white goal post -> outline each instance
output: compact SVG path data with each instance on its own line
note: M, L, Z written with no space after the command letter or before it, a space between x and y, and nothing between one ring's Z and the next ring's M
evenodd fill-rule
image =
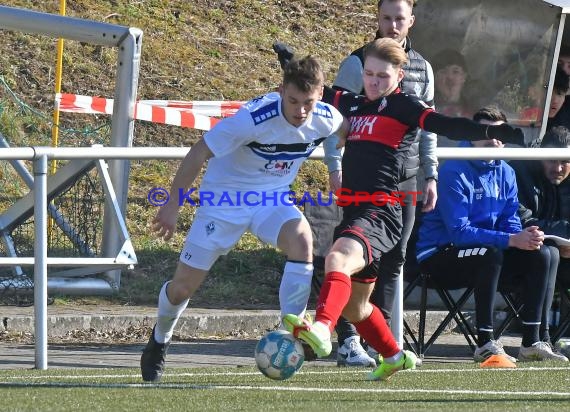
M42 35L54 38L62 38L102 46L116 48L118 53L116 69L114 103L111 125L111 146L124 147L132 146L134 127L134 109L136 100L143 34L140 29L70 17L5 6L0 6L0 29ZM124 217L128 191L129 161L114 159L109 162L109 174L112 185L116 191L119 208ZM115 251L121 246L115 234L119 229L116 219L111 215L115 212L106 205L104 213L102 251L103 256L112 257ZM120 284L120 269L105 272L105 277L115 290Z

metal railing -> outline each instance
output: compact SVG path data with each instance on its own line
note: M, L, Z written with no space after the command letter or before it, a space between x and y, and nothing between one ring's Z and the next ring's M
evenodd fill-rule
M47 176L48 160L97 159L180 159L185 157L190 149L186 148L147 147L143 148L123 147L76 147L72 148L28 147L24 148L7 148L0 150L0 160L26 160L33 161L34 173L33 193L34 197L34 230L35 236L33 257L12 257L0 258L0 265L34 265L35 365L36 369L47 369L47 269L49 265L78 264L77 258L65 258L47 257L47 223L48 219ZM436 152L438 158L447 159L570 159L570 149L531 148L438 148ZM396 297L397 303L394 312L394 321L401 329L403 310L401 293ZM321 159L324 153L319 149L312 153L311 159ZM399 290L404 290L401 284Z

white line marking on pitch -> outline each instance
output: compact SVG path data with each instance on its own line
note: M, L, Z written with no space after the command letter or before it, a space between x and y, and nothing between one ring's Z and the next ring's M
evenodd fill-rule
M406 373L463 373L470 373L505 372L510 373L514 372L533 371L570 371L570 367L527 367L525 368L510 368L506 369L496 368L464 369L418 369L411 371L403 371ZM127 378L139 378L141 374L99 374L97 375L54 375L22 376L8 376L0 377L0 379L32 379L36 380L43 379L78 379ZM223 376L261 376L259 372L206 372L166 373L164 377L200 377ZM328 370L324 371L304 370L299 373L301 375L345 374L349 375L356 374L360 374L369 370L360 368L342 369L335 371Z
M313 392L317 392L326 393L330 392L357 393L410 393L410 389L374 388L322 388L300 387L262 386L223 385L193 384L146 384L142 383L128 384L94 384L50 383L0 382L0 387L25 387L29 388L33 387L62 388L135 388L162 389L187 389L210 390L250 390L254 391ZM440 394L488 395L517 396L545 396L570 397L570 392L532 391L534 392L518 391L493 391L471 390L454 390L422 389L414 388L413 393Z

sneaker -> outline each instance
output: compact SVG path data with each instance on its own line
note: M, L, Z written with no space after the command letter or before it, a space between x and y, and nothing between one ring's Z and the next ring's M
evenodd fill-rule
M548 345L553 353L557 355L564 356L568 358L567 354L566 354L562 351L560 349L559 345L555 345L549 340L547 341L542 341L544 342Z
M559 353L553 352L551 346L545 342L540 341L533 344L529 347L521 346L519 353L518 360L523 362L526 361L535 361L552 360L564 362L568 362L569 360L567 357Z
M309 344L317 356L321 358L328 356L332 352L331 334L327 326L319 322L316 322L312 324L305 319L293 314L287 314L283 319L283 324L287 330L297 338Z
M317 360L317 356L313 350L310 346L310 345L303 341L300 341L303 347L305 358L304 356L304 360L307 362L311 362ZM304 319L309 323L313 323L313 319L310 313L306 312L305 311Z
M383 362L384 362L383 358L384 357L371 347L369 346L368 350L367 351L368 355L373 358L378 366ZM423 363L423 362L422 358L421 358L416 355L416 368L418 368L422 367Z
M156 342L154 335L154 327L150 337L150 338L142 354L140 364L142 377L144 381L151 382L157 382L161 379L164 369L164 365L167 352L170 342L167 342L163 344Z
M368 355L368 356L374 359L376 359L375 360L378 366L381 363L382 359L382 355L379 354L375 349L370 346L367 347L366 351Z
M356 335L345 339L344 344L340 346L337 351L337 366L353 366L376 367L376 361L365 351L360 342L360 336Z
M516 358L509 355L505 352L503 346L501 342L497 340L491 340L481 347L477 347L474 352L474 362L483 362L491 356L494 355L500 355L505 357L512 362L516 362L517 360Z
M368 379L371 380L377 380L386 381L390 379L392 375L402 370L411 369L416 369L417 356L411 351L404 350L400 359L395 363L389 363L385 361L381 363L379 367L369 374Z

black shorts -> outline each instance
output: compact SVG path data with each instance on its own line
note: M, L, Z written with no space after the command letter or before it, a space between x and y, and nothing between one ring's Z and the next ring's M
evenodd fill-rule
M334 240L343 237L354 239L362 245L364 253L365 266L363 270L352 276L352 280L368 283L374 282L376 278L376 269L380 261L381 255L391 250L400 240L402 231L401 208L400 204L377 206L371 205L352 206L344 207L342 221L335 229Z

